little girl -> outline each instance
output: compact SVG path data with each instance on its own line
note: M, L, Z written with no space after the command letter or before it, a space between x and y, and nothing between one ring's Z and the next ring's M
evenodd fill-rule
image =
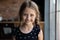
M19 27L14 29L13 32L13 36L14 34L13 39L14 40L43 40L43 35L42 30L41 30L39 25L40 25L39 21L40 22L39 18L41 17L39 17L40 15L38 8L38 7L35 2L31 1L27 1L29 2L24 2L21 6L19 11L20 21L20 26Z

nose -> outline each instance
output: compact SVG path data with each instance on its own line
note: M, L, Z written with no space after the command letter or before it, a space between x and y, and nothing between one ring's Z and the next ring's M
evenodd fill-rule
M27 15L27 20L30 20L30 15Z

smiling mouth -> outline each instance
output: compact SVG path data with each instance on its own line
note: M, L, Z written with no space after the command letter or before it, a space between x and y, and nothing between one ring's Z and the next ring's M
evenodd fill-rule
M25 21L26 23L30 23L30 21Z

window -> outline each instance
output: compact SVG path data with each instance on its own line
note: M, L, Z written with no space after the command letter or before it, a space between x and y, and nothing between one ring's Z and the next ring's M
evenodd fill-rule
M45 0L45 20L44 33L44 40L56 40L56 0Z

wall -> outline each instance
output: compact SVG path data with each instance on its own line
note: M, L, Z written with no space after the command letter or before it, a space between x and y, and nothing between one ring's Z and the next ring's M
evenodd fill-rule
M4 17L2 18L4 19L8 19L17 17L21 3L25 0L0 0L0 16Z

